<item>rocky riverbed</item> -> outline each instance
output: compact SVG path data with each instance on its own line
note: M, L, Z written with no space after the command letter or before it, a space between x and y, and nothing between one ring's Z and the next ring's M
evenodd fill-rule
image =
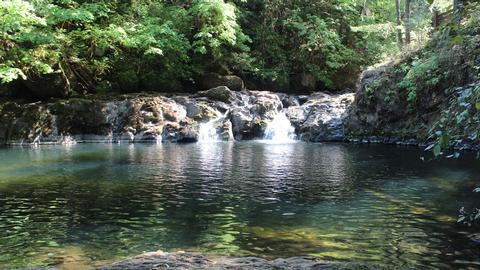
M0 144L12 145L23 144L56 144L76 142L194 142L199 141L202 124L209 123L221 140L241 140L262 139L269 123L279 115L285 115L294 128L297 139L314 142L343 140L345 136L343 124L349 106L354 100L354 93L332 95L319 92L306 96L299 96L261 91L232 91L223 85L212 89L194 94L171 94L148 93L109 96L93 95L65 100L29 103L18 101L11 101L0 102Z
M346 270L353 269L380 269L382 268L371 265L356 263L328 262L313 258L305 257L294 257L283 259L268 260L256 257L222 257L211 259L201 255L189 253L174 253L153 252L143 254L139 256L112 264L97 268L99 270L128 270L132 269L139 270L162 269L203 269L216 270L225 269L252 270L256 269L261 270L269 270L296 269L300 270L321 269L342 269Z

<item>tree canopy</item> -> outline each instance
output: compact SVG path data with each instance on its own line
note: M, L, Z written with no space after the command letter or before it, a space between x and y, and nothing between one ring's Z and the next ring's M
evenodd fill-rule
M400 28L395 25L396 13L395 0L328 0L322 1L300 0L156 0L98 0L5 0L0 2L0 79L3 84L18 80L34 80L47 74L62 77L62 81L75 93L106 91L181 91L187 88L195 88L197 79L207 73L233 74L256 83L272 85L273 90L287 90L293 87L299 76L308 75L323 89L340 90L353 86L361 68L374 63L386 55L396 50L395 29ZM408 23L417 41L429 31L432 6L447 8L442 1L411 0L412 18Z

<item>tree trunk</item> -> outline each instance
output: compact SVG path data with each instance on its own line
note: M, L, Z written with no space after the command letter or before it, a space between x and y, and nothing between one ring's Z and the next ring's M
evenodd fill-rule
M403 42L401 26L402 19L401 18L400 0L395 0L396 2L396 6L397 24L397 43L400 49L404 48L403 47Z
M364 0L363 9L362 7L361 16L362 20L371 16L371 12L368 4L368 0Z
M410 20L411 4L411 0L406 0L405 3L405 28L406 26L405 40L406 44L410 44L411 42L411 24Z

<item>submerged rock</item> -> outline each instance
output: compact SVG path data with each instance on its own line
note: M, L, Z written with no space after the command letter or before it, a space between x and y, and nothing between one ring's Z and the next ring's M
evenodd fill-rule
M208 258L199 254L178 252L176 253L152 252L112 264L97 268L99 270L127 270L131 269L140 270L163 269L197 269L220 270L220 269L265 270L298 269L298 270L321 269L342 269L346 270L353 269L383 269L378 266L358 263L332 262L323 261L315 258L305 257L294 257L282 259L268 260L257 257L230 257Z

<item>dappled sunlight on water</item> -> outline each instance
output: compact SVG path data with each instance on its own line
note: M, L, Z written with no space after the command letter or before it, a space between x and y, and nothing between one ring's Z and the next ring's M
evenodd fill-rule
M241 143L122 145L98 145L42 146L34 148L3 148L0 153L0 268L38 266L55 264L65 269L80 269L148 251L165 250L182 250L204 252L210 255L263 256L268 258L307 255L327 260L363 261L398 267L449 268L475 266L474 262L480 260L479 247L470 242L454 223L460 206L472 206L477 200L470 191L478 184L480 170L477 160L469 159L424 163L419 158L422 153L416 149L390 147L331 144L268 144L253 141Z

